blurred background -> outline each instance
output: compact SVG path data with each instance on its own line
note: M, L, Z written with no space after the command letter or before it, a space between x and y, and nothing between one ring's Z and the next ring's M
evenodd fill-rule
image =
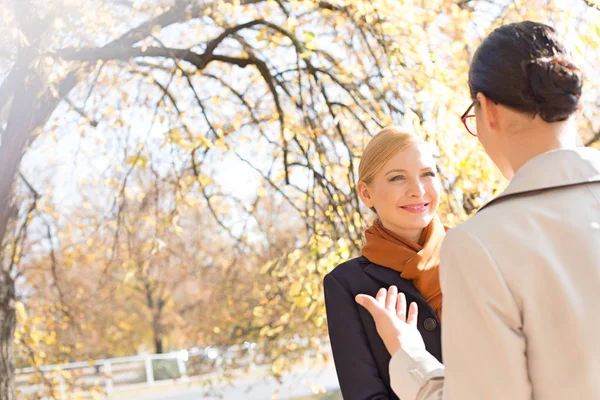
M102 0L0 0L0 399L9 399L13 387L19 399L341 399L329 349L322 289L323 276L341 262L359 254L362 231L374 216L360 205L354 189L360 153L372 135L385 126L397 123L433 144L444 189L439 216L449 226L457 225L505 187L506 183L459 121L470 101L467 84L468 61L484 36L501 24L529 19L550 24L567 36L586 73L584 108L580 121L583 144L600 147L600 3L596 0Z

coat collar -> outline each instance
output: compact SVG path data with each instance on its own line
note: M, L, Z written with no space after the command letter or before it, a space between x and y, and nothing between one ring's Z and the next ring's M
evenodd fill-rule
M518 193L538 190L561 186L567 186L580 183L600 180L600 150L582 147L580 148L555 150L537 156L527 161L517 172L504 192L498 198Z
M414 286L411 282L401 277L400 273L390 268L384 267L373 263L364 257L361 257L361 263L365 264L364 272L366 273L375 279L383 283L382 287L388 288L389 286L394 285L398 287L399 291L403 292L417 298L422 298L422 296L418 290Z

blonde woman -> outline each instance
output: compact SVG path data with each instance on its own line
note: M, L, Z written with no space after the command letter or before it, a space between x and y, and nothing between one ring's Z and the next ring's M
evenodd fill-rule
M341 264L325 277L324 286L330 339L341 391L345 400L372 400L397 399L390 387L388 367L390 355L377 333L373 319L366 310L356 304L354 299L357 294L365 293L374 296L381 287L395 285L412 301L419 305L419 320L417 326L423 337L427 350L441 361L440 323L442 310L442 299L438 276L439 252L446 229L436 216L439 200L439 185L434 159L427 144L418 138L395 127L387 127L374 136L365 149L359 167L358 193L362 202L377 214L374 222L365 232L365 243L361 251L361 256Z

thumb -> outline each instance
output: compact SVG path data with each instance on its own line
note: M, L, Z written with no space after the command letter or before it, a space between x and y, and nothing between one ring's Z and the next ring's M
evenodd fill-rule
M380 312L381 304L377 302L377 300L371 296L362 294L356 295L355 301L360 305L364 307L373 317Z

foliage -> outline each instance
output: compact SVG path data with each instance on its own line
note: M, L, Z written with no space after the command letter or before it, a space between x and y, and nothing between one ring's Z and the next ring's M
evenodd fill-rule
M326 328L321 282L324 274L359 251L362 231L373 217L360 204L354 189L361 152L371 136L384 126L397 123L428 140L436 150L444 192L439 216L451 227L465 219L506 184L458 119L470 102L466 85L469 57L487 32L503 23L529 19L548 21L571 38L588 71L581 140L592 147L600 144L598 68L599 12L590 1L522 0L423 1L371 0L245 0L210 2L189 0L89 1L84 8L74 1L4 1L0 71L0 162L8 177L0 182L0 242L3 238L0 323L11 328L11 314L19 317L16 339L20 366L201 345L226 345L248 341L262 343L259 347L277 375L299 359L322 346ZM22 167L14 192L9 181Z

